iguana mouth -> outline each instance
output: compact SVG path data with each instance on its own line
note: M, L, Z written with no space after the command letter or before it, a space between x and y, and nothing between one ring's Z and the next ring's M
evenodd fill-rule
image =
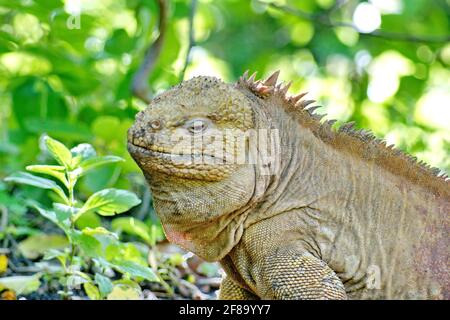
M181 154L170 152L167 148L159 147L155 145L150 146L141 144L138 145L132 142L128 142L128 149L133 158L147 170L163 173L181 178L209 181L217 181L226 177L230 174L232 165L223 163L223 159L214 156L200 153L194 154Z
M129 142L128 144L129 148L130 146L139 152L150 155L150 156L161 157L168 156L177 155L179 154L174 154L171 152L167 150L167 148L156 146L158 145L145 145L133 142Z
M207 161L209 160L214 161L215 164L220 164L222 159L210 154L202 153L175 153L170 150L166 147L154 145L146 145L139 143L133 142L128 143L129 148L133 149L138 152L148 156L168 160L177 160L177 161L185 159L191 161L194 159L202 158Z
M134 146L140 149L144 149L145 150L150 151L156 154L170 155L173 154L169 148L152 144L147 144L143 142L142 142L138 139L132 139L130 143Z

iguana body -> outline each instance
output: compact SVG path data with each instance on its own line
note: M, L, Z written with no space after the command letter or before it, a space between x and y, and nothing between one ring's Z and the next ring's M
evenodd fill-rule
M302 96L286 97L288 86L278 85L276 73L263 82L243 76L237 84L225 84L213 77L198 77L182 83L155 98L147 109L137 115L136 122L129 132L129 151L142 170L152 190L155 208L162 221L168 239L210 261L220 261L227 275L221 284L220 299L450 299L449 240L450 185L446 176L437 177L435 171L375 139L368 133L353 130L350 125L344 125L337 131L331 129L331 122L320 123L320 117L305 107L311 102L301 100ZM252 150L252 140L242 133L252 129L270 129L266 146L275 155L264 160L265 150L259 143ZM233 146L244 135L248 153ZM228 160L244 153L254 161L238 162ZM235 130L220 142L216 134ZM180 138L191 137L190 143L176 142ZM198 160L203 155L205 161L192 163L188 159ZM224 158L220 165L211 161Z

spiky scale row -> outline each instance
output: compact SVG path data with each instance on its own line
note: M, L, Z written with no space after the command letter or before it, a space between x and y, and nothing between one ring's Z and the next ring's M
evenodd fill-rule
M245 86L258 96L262 98L266 98L272 94L277 93L283 97L286 101L294 105L303 109L310 104L315 102L315 100L307 100L305 101L301 100L307 93L307 92L288 97L287 93L292 83L293 82L289 82L283 86L283 83L278 83L278 79L280 72L279 70L270 75L265 81L256 80L256 72L249 77L249 71L247 70L240 79L238 83Z
M353 121L346 123L342 125L339 129L339 132L347 132L352 131L355 125L355 122Z
M256 95L264 99L273 94L277 94L279 96L287 103L291 106L301 111L305 110L315 120L320 122L324 115L314 114L314 111L321 106L314 106L307 109L307 107L316 102L315 100L303 100L307 92L300 93L292 96L288 96L287 93L292 83L291 81L284 85L282 83L277 83L280 71L277 71L272 74L264 81L259 80L255 80L256 76L256 72L251 75L253 76L248 77L249 71L247 70L239 80L239 84L246 87ZM334 124L335 120L331 120L327 122L327 126L331 127Z
M284 86L280 83L277 83L280 71L276 71L265 80L264 81L256 80L256 72L249 77L249 71L247 70L239 80L239 84L246 87L258 96L264 99L275 93L279 94L284 100L292 106L301 110L306 110L309 115L315 120L320 122L324 115L315 114L314 111L320 106L314 106L307 109L305 108L316 101L313 100L301 100L308 92L301 93L293 96L287 96L287 92L292 83L290 82ZM421 168L426 170L435 176L442 178L447 182L450 178L444 174L443 176L438 175L439 169L433 168L417 161L417 159L406 157L404 153L394 147L394 145L388 145L383 139L377 139L372 132L365 130L354 130L354 122L350 122L342 125L337 131L359 139L365 142L379 146L392 155L402 157ZM322 124L331 129L335 122L335 120L330 120Z
M309 105L317 101L313 100L303 100L305 101L300 101L295 105L298 106L299 106L303 108L303 109L307 107Z
M287 98L288 100L289 101L295 104L303 98L307 93L308 92L303 92L305 93L301 93Z
M292 81L288 82L285 86L282 86L282 84L279 85L279 89L278 90L282 95L286 96L287 93L292 83Z
M314 112L316 110L321 107L319 106L314 106L307 109L307 111L312 115Z
M277 70L264 81L264 85L274 87L277 83L278 77L281 71Z
M248 69L239 80L239 83L247 87L258 96L262 98L267 97L274 92L275 88L276 81L278 76L274 74L265 81L263 82L259 80L255 81L256 76L256 72L252 74L249 79L248 77L249 71L248 73Z

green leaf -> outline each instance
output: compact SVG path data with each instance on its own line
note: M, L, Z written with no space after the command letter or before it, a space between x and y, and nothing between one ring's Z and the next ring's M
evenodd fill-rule
M81 272L75 271L68 277L67 278L66 284L69 289L75 289L82 284L85 284L90 282L91 280L87 274Z
M70 227L70 223L69 219L64 219L64 215L60 215L58 214L54 211L43 209L36 205L32 206L43 216L51 221L56 224L67 233Z
M87 227L94 228L99 227L102 225L100 216L96 214L97 213L90 211L92 212L87 212L83 214L76 220L75 225L78 229L82 230Z
M139 277L143 278L149 281L160 282L158 278L151 268L143 266L131 261L117 260L113 262L110 262L111 266L122 273L126 273L130 275L132 278Z
M198 272L210 278L213 277L217 277L219 274L220 267L215 263L205 262L203 262L198 266L197 271Z
M50 260L63 256L65 256L65 253L59 250L53 249L49 249L44 253L43 260Z
M65 236L56 234L41 234L37 235L31 236L24 240L19 243L18 248L19 252L26 258L31 259L35 259L43 255L47 250L52 249L62 249L68 246L69 242Z
M26 170L33 172L45 174L52 176L56 178L62 182L67 188L68 186L68 182L67 180L64 172L65 168L64 166L48 165L31 165L26 167Z
M119 178L122 168L116 162L111 164L107 164L101 167L98 167L91 170L85 175L85 179L82 180L82 185L88 193L94 193L101 190L114 186Z
M111 188L97 192L90 197L83 206L81 210L83 212L94 211L104 216L111 216L117 214L122 213L128 210L132 207L137 205L141 202L135 194L129 191Z
M131 261L139 264L144 266L148 265L146 261L143 257L141 251L137 248L135 244L131 243L126 243L118 241L110 241L110 243L105 247L104 252L104 257L109 261Z
M39 207L40 206L35 205L34 208L43 216L56 224L60 225L59 224L59 222L54 211L47 210Z
M134 286L130 286L121 284L117 284L116 286L115 284L112 290L109 294L108 293L107 300L137 300L141 299L141 291L139 287L139 289Z
M33 175L29 173L23 172L17 172L5 178L4 180L10 182L14 182L33 186L54 191L62 199L67 203L70 202L61 187L57 185L54 181L44 178Z
M99 227L93 228L87 227L82 230L82 233L93 236L98 235L105 235L110 236L117 239L118 238L116 234L112 232L111 232L103 227Z
M60 222L64 222L67 220L69 220L71 216L77 214L77 212L81 209L58 203L53 203L53 207L56 215L57 220Z
M124 161L124 159L120 157L116 156L95 156L97 157L92 157L82 161L79 165L82 169L82 171L81 175L83 175L90 170L103 165L111 163Z
M16 276L0 278L0 289L1 291L4 287L13 291L18 295L27 294L31 293L39 289L40 285L40 279L41 275L40 273L30 276Z
M44 141L46 145L48 150L57 162L65 167L70 169L72 166L71 167L72 159L72 154L71 152L65 145L58 141L49 137L49 136L44 137Z
M54 181L44 178L40 177L24 172L17 172L5 178L5 181L9 182L13 182L25 184L45 189L52 189L56 187L54 186L58 187Z
M101 243L94 237L75 230L76 231L70 231L69 233L71 238L74 243L80 247L80 248L87 256L92 257L98 257L101 253Z
M148 243L153 245L150 228L143 222L132 217L120 217L122 218L117 218L112 221L111 226L113 230L118 231L122 231L130 234L135 235L140 237Z
M83 284L84 289L86 293L91 300L100 300L101 298L101 296L99 290L94 284L87 282Z
M98 273L96 273L95 276L95 283L98 285L99 291L102 297L104 297L108 295L113 289L113 285L110 279Z
M60 251L55 249L48 249L44 254L43 260L51 260L56 258L60 262L61 266L65 267L66 265L67 258L68 254L65 252Z

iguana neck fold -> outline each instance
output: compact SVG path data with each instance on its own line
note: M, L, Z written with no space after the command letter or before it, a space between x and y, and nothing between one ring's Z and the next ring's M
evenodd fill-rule
M151 186L155 207L162 222L166 236L169 240L194 253L208 261L217 261L223 258L240 241L244 228L244 221L256 206L266 190L268 179L264 176L255 177L247 171L243 171L242 179L246 184L236 184L232 182L223 183L223 181L214 183L198 181L189 181L189 188L184 187L185 180L170 181L172 177L164 177L164 183L160 183L157 178L147 176L147 181L152 181ZM212 198L205 195L220 194L221 198ZM236 207L235 203L246 203ZM194 216L192 212L199 213ZM255 179L259 182L254 183Z

